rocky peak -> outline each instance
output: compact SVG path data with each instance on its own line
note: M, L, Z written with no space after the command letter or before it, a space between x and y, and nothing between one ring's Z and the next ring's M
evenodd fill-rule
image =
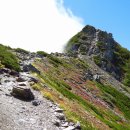
M91 35L95 34L97 30L92 26L88 25L86 25L82 30L83 32L89 35Z
M114 39L111 33L107 33L106 31L103 31L92 26L88 25L86 25L80 32L70 39L66 47L67 54L68 53L69 53L73 55L84 55L88 57L91 57L97 65L114 76L117 79L121 81L122 80L124 76L124 72L123 68L125 65L124 61L126 61L126 57L125 57L121 54L123 53L129 57L128 60L130 57L130 52L126 49L121 47ZM121 62L118 61L120 60Z
M84 27L81 32L80 32L76 35L69 41L67 49L69 49L66 51L70 50L68 51L73 53L77 52L76 53L90 56L93 55L105 55L105 57L108 57L106 58L112 60L113 53L115 50L117 45L118 45L114 39L113 38L112 34L105 31L100 30L93 27L93 26L88 25Z
M114 40L112 34L110 33L105 32L107 31L98 30L100 29L96 29L93 27L88 25L84 27L81 32L81 36L79 40L79 42L81 42L80 44L82 45L80 46L78 51L81 52L82 52L82 46L86 45L86 51L85 53L89 55L94 54L100 53L101 52L100 49L105 49L105 47L107 51L108 49L111 50L115 48L117 44Z

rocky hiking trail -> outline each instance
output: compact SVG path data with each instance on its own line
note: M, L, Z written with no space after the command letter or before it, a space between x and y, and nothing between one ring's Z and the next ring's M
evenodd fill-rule
M79 123L75 124L71 122L67 122L67 121L64 114L62 109L59 108L58 104L54 104L54 103L48 100L41 95L40 92L34 90L29 86L30 82L36 82L36 79L29 74L29 72L23 72L17 73L5 68L0 70L0 77L1 81L0 82L0 130L77 130L81 129ZM17 89L24 93L22 94L24 95L18 95L15 93ZM28 101L29 96L26 96L27 95L31 93L33 96ZM16 97L19 96L19 98ZM20 100L23 99L25 100ZM25 93L25 97L24 96Z

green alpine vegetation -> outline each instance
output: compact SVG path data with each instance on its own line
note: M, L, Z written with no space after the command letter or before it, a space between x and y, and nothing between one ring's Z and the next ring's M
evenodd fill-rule
M3 45L0 45L0 60L1 64L8 68L13 69L17 71L20 71L20 67L18 61L18 60L15 54L13 54L11 48Z
M30 84L35 91L40 91L43 97L44 97L52 102L57 103L64 111L67 121L77 123L75 122L80 122L81 128L83 130L130 130L130 51L124 48L118 43L114 39L111 33L107 33L106 31L102 31L91 26L87 25L78 33L69 40L65 48L65 53L53 53L49 54L43 51L39 51L32 53L21 48L13 49L6 46L0 45L0 68L6 67L18 71L20 71L19 61L23 72L27 72L36 78L36 82L31 81Z
M82 129L83 130L95 130L99 129L102 130L107 129L120 130L124 129L125 130L129 130L130 128L129 122L130 118L129 113L130 113L129 104L130 106L129 102L128 104L129 98L114 88L114 87L106 85L96 82L87 80L83 80L83 72L90 68L86 61L82 60L78 58L71 57L68 59L62 57L58 57L50 55L49 57L44 57L44 63L42 59L40 60L35 61L33 65L42 73L38 74L37 75L37 76L40 80L41 83L38 83L37 86L33 86L35 90L40 90L43 94L43 96L50 100L54 102L57 102L65 111L66 117L67 115L68 120L75 122L80 121ZM88 92L97 98L95 98L88 96ZM48 87L52 89L49 90ZM124 119L128 121L123 121ZM54 58L50 58L50 56L52 57ZM105 106L102 104L106 104ZM51 62L49 61L52 60ZM42 87L45 86L47 87Z

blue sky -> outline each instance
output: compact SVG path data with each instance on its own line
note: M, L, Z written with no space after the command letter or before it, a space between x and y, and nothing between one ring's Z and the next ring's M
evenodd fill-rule
M129 49L130 51L130 0L64 0L64 5L65 7L70 9L73 13L75 15L83 19L83 24L85 25L87 24L95 26L95 27L114 34L113 35L113 36L117 42L118 42L123 46Z

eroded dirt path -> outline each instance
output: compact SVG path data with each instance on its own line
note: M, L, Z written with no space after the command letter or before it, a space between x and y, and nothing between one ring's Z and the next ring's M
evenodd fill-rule
M33 105L32 102L28 102L17 99L10 95L11 90L14 85L16 86L18 84L16 80L16 77L10 76L10 77L5 74L1 75L0 74L1 79L0 92L0 129L3 130L42 130L46 129L53 130L57 130L61 129L57 127L53 124L58 120L56 116L57 116L55 111L57 108L57 106L51 102L44 98L43 98L39 92L32 90L35 96L35 99L40 101L40 105L36 106Z

